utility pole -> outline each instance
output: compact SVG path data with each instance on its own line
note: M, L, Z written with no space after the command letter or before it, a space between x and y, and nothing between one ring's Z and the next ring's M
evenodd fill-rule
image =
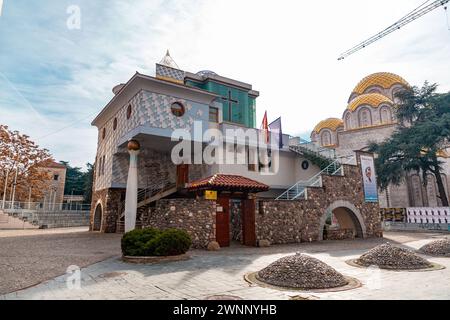
M16 168L16 172L14 181L13 186L13 190L11 200L12 198L11 203L11 209L14 209L14 205L15 197L16 188L18 173L18 165Z
M5 181L3 197L2 204L2 210L6 209L5 208L6 199L7 187L9 175L9 171L11 170L8 169L6 174Z
M29 189L28 204L28 208L30 211L31 207L31 200L32 190L32 186L30 186Z

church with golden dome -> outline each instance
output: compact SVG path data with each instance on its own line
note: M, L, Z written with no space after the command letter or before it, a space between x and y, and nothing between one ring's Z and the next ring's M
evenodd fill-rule
M372 74L362 79L352 91L347 102L347 106L343 112L342 118L330 118L322 121L316 126L311 134L311 141L316 145L321 148L334 150L338 156L342 157L352 155L354 151L365 150L371 142L379 143L390 137L396 129L397 123L395 112L396 100L396 93L402 89L410 87L409 83L397 74L381 72ZM435 177L429 174L427 187L424 187L423 178L420 174L411 174L406 177L406 181L401 186L391 186L385 191L379 193L380 207L390 208L425 207L423 206L435 207L440 206ZM442 176L448 191L449 187L447 177L450 172L450 165L447 156L444 151L441 155L446 174Z

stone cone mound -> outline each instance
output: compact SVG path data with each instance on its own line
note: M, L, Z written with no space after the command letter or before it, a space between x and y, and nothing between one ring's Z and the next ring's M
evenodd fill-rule
M420 249L420 252L431 255L440 256L450 256L450 238L434 241L424 246Z
M381 268L403 270L425 269L433 266L431 263L409 250L393 246L388 243L376 247L372 249L355 261L357 264L368 267L371 266L377 266Z
M306 290L321 289L330 289L345 286L349 283L344 276L331 267L317 259L305 255L297 254L297 255L285 257L278 260L256 274L257 279L268 284L288 288L293 288Z

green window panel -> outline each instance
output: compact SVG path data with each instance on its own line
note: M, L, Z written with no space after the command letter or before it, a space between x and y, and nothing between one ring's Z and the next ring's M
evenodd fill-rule
M217 94L222 98L218 99L223 104L223 117L224 121L231 122L253 128L255 127L256 117L256 103L255 98L249 96L248 92L236 88L212 81L208 81L201 83L195 81L187 80L186 85L202 89Z

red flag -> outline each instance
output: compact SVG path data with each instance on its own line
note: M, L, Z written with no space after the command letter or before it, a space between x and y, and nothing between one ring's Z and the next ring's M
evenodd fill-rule
M269 141L269 126L268 122L267 111L266 111L262 121L261 130L263 130L265 133L266 142L268 145Z

